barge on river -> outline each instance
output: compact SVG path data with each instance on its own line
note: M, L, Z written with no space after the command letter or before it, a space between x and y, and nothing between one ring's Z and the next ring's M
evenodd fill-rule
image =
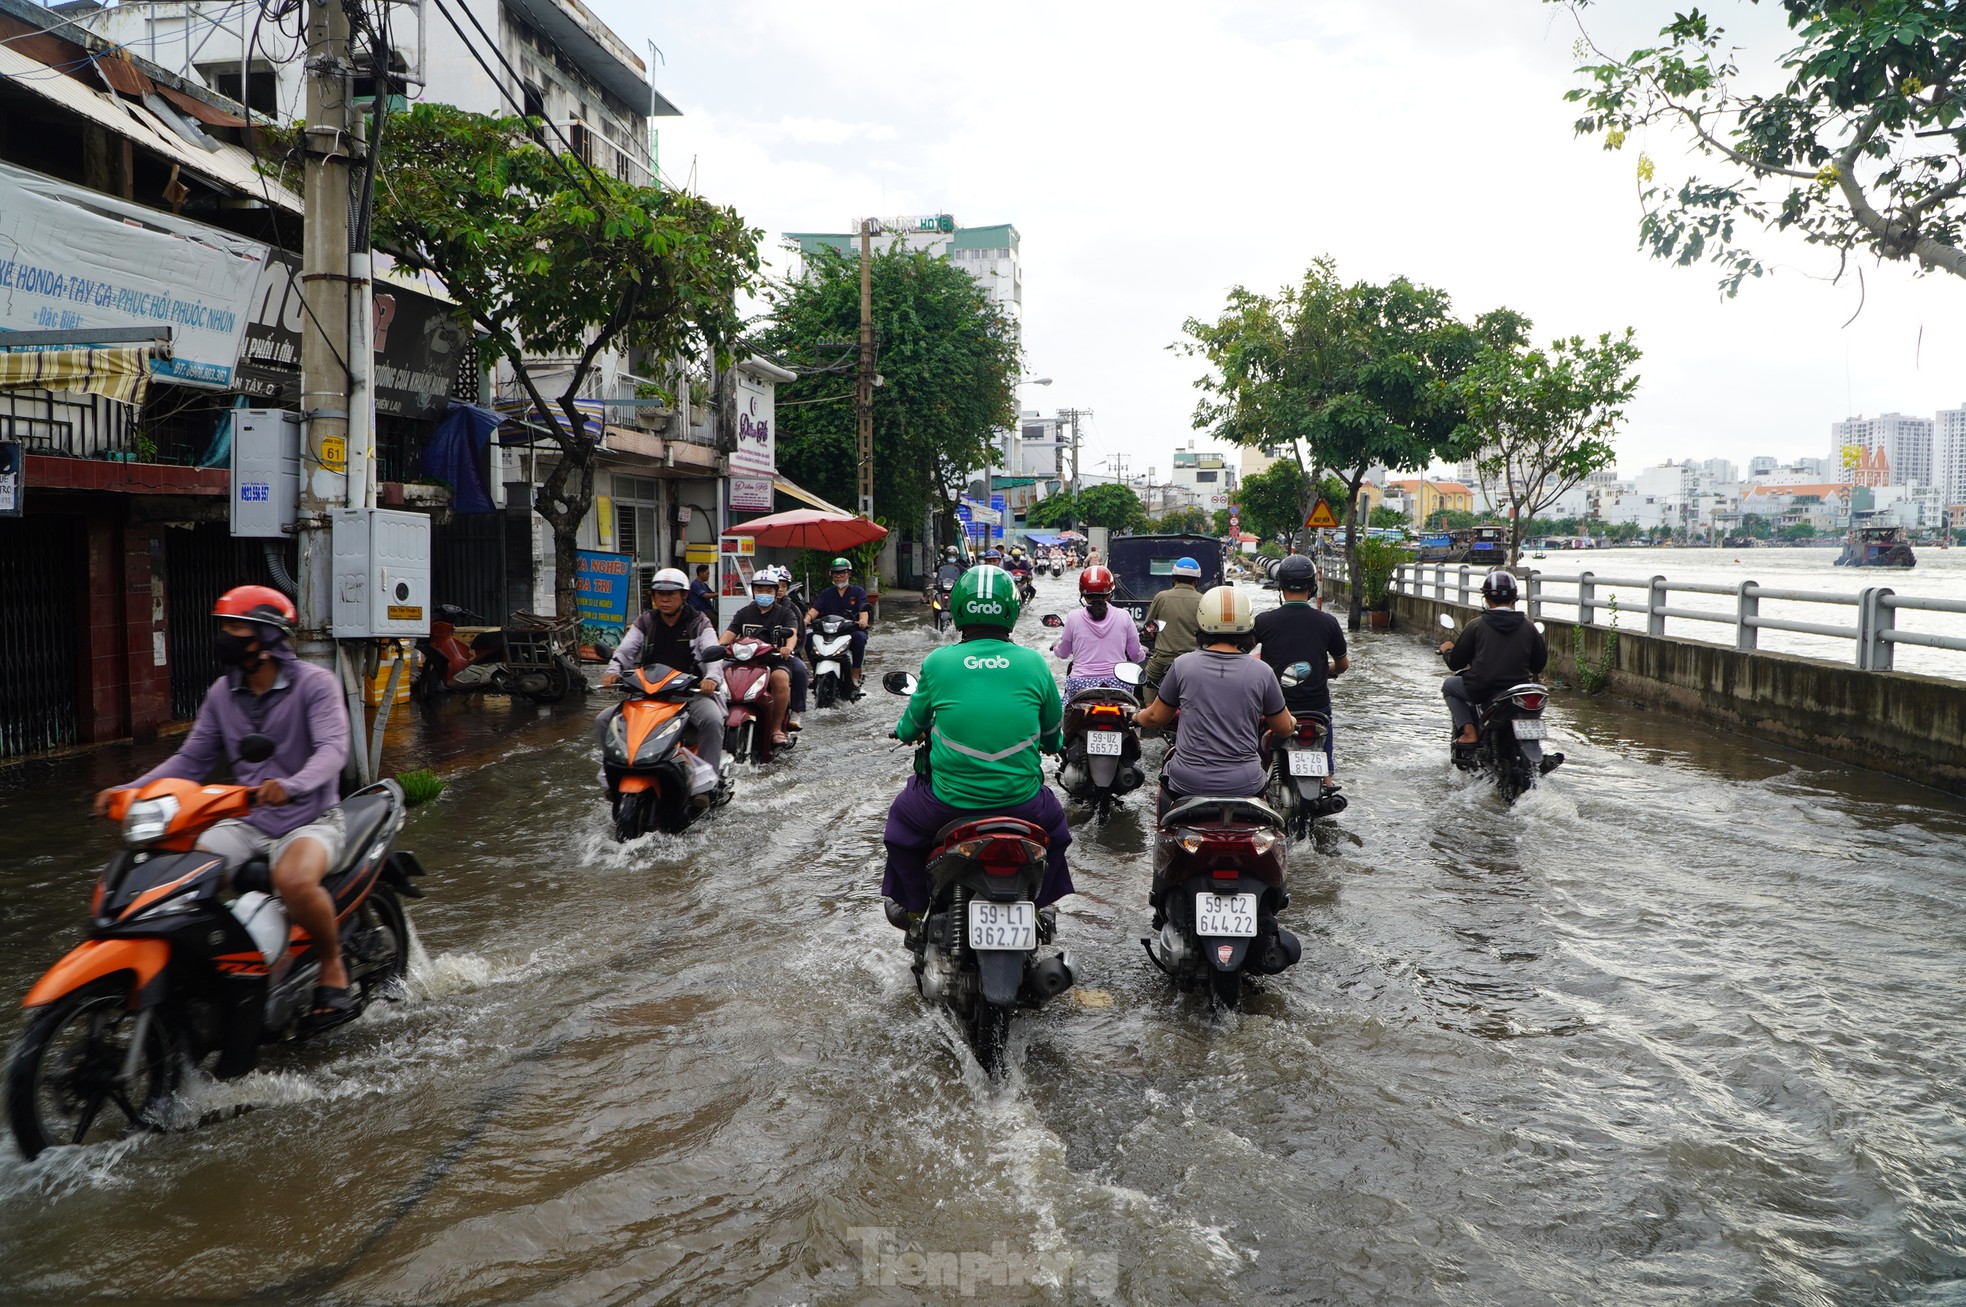
M1916 557L1901 526L1867 526L1853 525L1848 534L1842 554L1834 561L1837 566L1909 569L1916 565Z

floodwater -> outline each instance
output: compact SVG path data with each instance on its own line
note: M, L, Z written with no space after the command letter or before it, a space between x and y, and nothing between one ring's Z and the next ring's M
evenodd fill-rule
M447 793L412 816L404 840L430 868L410 997L231 1083L193 1086L178 1131L22 1161L0 1143L0 1302L901 1303L932 1301L1543 1304L1604 1303L1956 1304L1966 1299L1966 975L1966 803L1669 717L1559 692L1551 713L1570 763L1512 811L1446 765L1437 661L1410 636L1364 634L1336 690L1340 770L1353 806L1290 863L1302 963L1226 1020L1171 992L1143 956L1147 830L1137 807L1079 835L1061 933L1086 970L1082 988L1017 1025L1007 1083L987 1084L946 1022L921 1003L877 895L880 820L909 756L886 738L900 702L881 694L812 719L800 746L697 831L618 847L608 838L585 712L469 706L394 733L452 776ZM0 991L17 994L73 939L106 833L82 823L88 768L77 762L0 795L5 914ZM933 637L907 615L877 629L874 669L914 666ZM1043 607L1066 601L1068 581L1045 580Z

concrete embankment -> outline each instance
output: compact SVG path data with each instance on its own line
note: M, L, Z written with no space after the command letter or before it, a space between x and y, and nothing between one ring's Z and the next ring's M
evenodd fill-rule
M1966 796L1966 683L1908 673L1872 671L1778 653L1739 650L1713 643L1620 630L1605 693L1630 702L1663 709L1819 755L1884 772ZM1436 643L1441 636L1436 617L1443 612L1463 623L1476 610L1429 598L1396 595L1392 597L1393 628ZM1543 616L1555 677L1578 684L1576 623ZM1580 656L1593 668L1604 664L1612 633L1604 626L1583 626ZM1326 579L1329 598L1350 602L1345 582Z

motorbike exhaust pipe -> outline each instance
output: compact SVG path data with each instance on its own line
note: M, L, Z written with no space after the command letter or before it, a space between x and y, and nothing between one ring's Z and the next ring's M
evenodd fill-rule
M1348 807L1347 797L1342 794L1334 794L1321 797L1313 806L1316 813L1321 816L1332 815L1342 812Z
M1041 959L1028 968L1024 987L1033 1004L1040 1004L1058 995L1075 983L1075 973L1066 956L1053 956Z

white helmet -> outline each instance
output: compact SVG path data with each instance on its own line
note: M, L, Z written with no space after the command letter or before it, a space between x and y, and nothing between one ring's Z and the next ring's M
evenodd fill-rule
M1254 630L1254 612L1249 598L1231 585L1220 585L1202 594L1197 617L1198 630L1205 635L1221 637L1246 635Z
M687 591L690 583L682 570L671 567L658 570L654 575L651 582L651 589L655 591Z

